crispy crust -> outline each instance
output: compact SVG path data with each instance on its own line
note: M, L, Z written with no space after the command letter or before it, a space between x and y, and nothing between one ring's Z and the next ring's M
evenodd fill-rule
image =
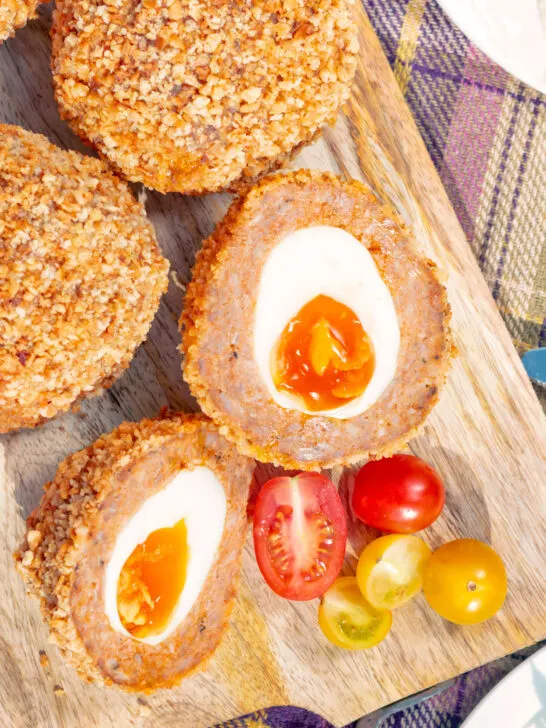
M445 288L439 283L434 262L418 257L411 234L389 206L382 205L367 187L356 181L344 182L332 174L302 170L265 179L246 196L235 201L224 218L198 255L181 320L184 376L199 404L240 451L257 459L293 468L312 470L356 462L363 458L380 458L396 452L415 434L438 399L453 353L449 322L451 315ZM273 401L260 377L253 355L252 335L260 272L273 246L290 232L302 227L321 224L345 228L368 248L393 297L402 335L396 376L377 402L364 413L345 421L283 409Z
M192 194L247 187L256 178L283 165L302 145L310 143L324 126L332 122L347 97L356 66L357 32L351 16L351 0L277 0L234 2L211 0L145 0L137 5L129 0L113 4L102 0L58 0L54 14L52 63L55 91L61 112L80 136L90 142L122 175L165 193L175 191Z
M236 452L205 417L197 415L164 414L158 418L137 423L125 423L87 448L72 455L62 462L53 481L47 484L40 505L28 518L26 536L15 558L30 593L39 599L43 617L49 627L52 640L83 679L120 687L125 690L149 692L158 688L173 686L212 656L226 628L239 580L240 563L246 528L246 502L254 463ZM117 534L146 498L159 490L183 466L190 468L201 464L213 470L225 488L228 506L222 543L203 589L190 613L174 634L158 646L147 645L115 632L103 611L101 581Z
M33 427L71 407L81 399L108 388L130 363L135 349L145 338L168 282L168 264L159 251L152 226L146 218L143 206L134 199L129 189L98 160L58 149L43 136L32 134L14 126L0 125L0 433L21 427Z
M7 38L13 35L17 29L23 27L28 21L36 16L36 8L41 3L37 0L1 0L0 5L0 43Z

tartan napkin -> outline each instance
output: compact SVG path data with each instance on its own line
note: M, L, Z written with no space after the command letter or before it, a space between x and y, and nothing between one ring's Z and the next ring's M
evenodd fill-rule
M546 97L513 77L490 60L455 27L434 0L362 0L414 117L515 345L521 355L530 349L546 346L546 216L544 212L544 193L546 182ZM546 407L546 388L536 387L537 394Z
M493 688L495 684L540 647L536 645L460 676L450 688L419 704L396 713L378 721L377 728L457 728L486 694ZM244 717L221 724L215 728L334 728L331 723L311 712L298 708L286 706L268 708ZM347 728L358 728L356 722Z

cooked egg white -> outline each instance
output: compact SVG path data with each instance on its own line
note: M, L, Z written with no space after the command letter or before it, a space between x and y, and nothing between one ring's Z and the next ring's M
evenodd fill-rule
M281 407L341 419L347 419L359 415L376 402L395 375L400 341L400 332L395 308L391 295L378 270L370 253L355 237L343 229L329 226L318 226L296 230L284 238L273 250L264 266L259 287L254 326L254 356L261 376L273 400ZM326 295L351 308L357 316L375 348L375 370L366 390L358 397L339 407L321 412L309 412L299 400L276 388L271 373L271 357L277 342L285 327L304 305L320 294Z
M190 611L204 584L221 542L226 514L226 498L224 489L213 472L205 467L197 467L192 470L182 470L160 491L147 499L119 534L110 560L106 569L104 599L105 611L113 630L137 639L123 627L118 613L117 598L118 577L127 559L138 545L143 543L152 532L162 528L172 527L183 518L187 531L188 556L185 584L168 623L162 632L138 640L151 645L159 644L174 632Z

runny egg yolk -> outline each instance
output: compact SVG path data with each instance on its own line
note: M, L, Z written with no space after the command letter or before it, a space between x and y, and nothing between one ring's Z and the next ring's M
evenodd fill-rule
M325 295L318 295L302 307L285 327L272 354L271 369L273 380L278 390L286 392L302 400L307 410L314 411L334 409L356 398L364 392L374 372L375 360L373 345L355 313L348 307Z
M140 639L159 634L167 625L185 584L188 558L187 529L183 519L171 527L161 528L150 533L145 542L137 545L126 561L119 575L117 591L117 601L118 613L123 626L133 636Z

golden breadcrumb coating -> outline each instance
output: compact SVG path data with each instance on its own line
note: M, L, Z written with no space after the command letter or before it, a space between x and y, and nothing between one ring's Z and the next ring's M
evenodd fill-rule
M36 7L40 4L39 0L0 0L0 43L7 38L13 35L16 30L26 24L28 20L36 17Z
M147 333L168 281L168 264L160 254L152 226L146 218L143 207L133 197L129 189L98 160L58 149L43 136L32 134L14 126L0 125L0 432L35 426L74 405L77 401L108 386L122 373Z
M58 0L54 16L52 64L56 97L62 113L77 133L96 147L125 177L163 192L175 191L192 194L243 186L268 171L272 171L315 138L323 126L332 122L341 104L347 99L356 67L357 33L351 14L352 0L241 0L233 3L216 0L121 0L115 4L106 0Z
M276 175L264 179L244 197L236 200L198 255L181 320L185 379L204 412L215 421L223 435L234 442L242 453L289 468L313 470L356 462L364 458L381 458L396 452L416 433L435 404L443 387L453 354L450 326L451 313L444 286L439 282L434 262L419 257L411 234L391 208L381 203L364 184L356 181L344 182L331 173L304 170ZM254 316L262 269L273 248L286 236L297 229L324 224L345 229L367 247L392 296L400 328L401 340L395 377L377 401L362 414L344 420L282 408L273 401L258 370L253 351Z
M45 485L41 503L27 520L28 530L15 558L29 592L40 600L42 615L50 631L50 638L83 679L116 685L126 690L148 692L173 685L211 658L226 629L239 581L240 564L246 529L246 503L255 462L237 453L234 447L222 437L212 423L203 416L163 413L158 418L123 424L88 447L68 457L60 464L53 481ZM156 645L146 644L114 630L105 614L102 583L118 534L146 499L166 486L183 467L192 468L201 465L212 470L226 491L227 509L222 542L203 588L187 617L168 638Z

